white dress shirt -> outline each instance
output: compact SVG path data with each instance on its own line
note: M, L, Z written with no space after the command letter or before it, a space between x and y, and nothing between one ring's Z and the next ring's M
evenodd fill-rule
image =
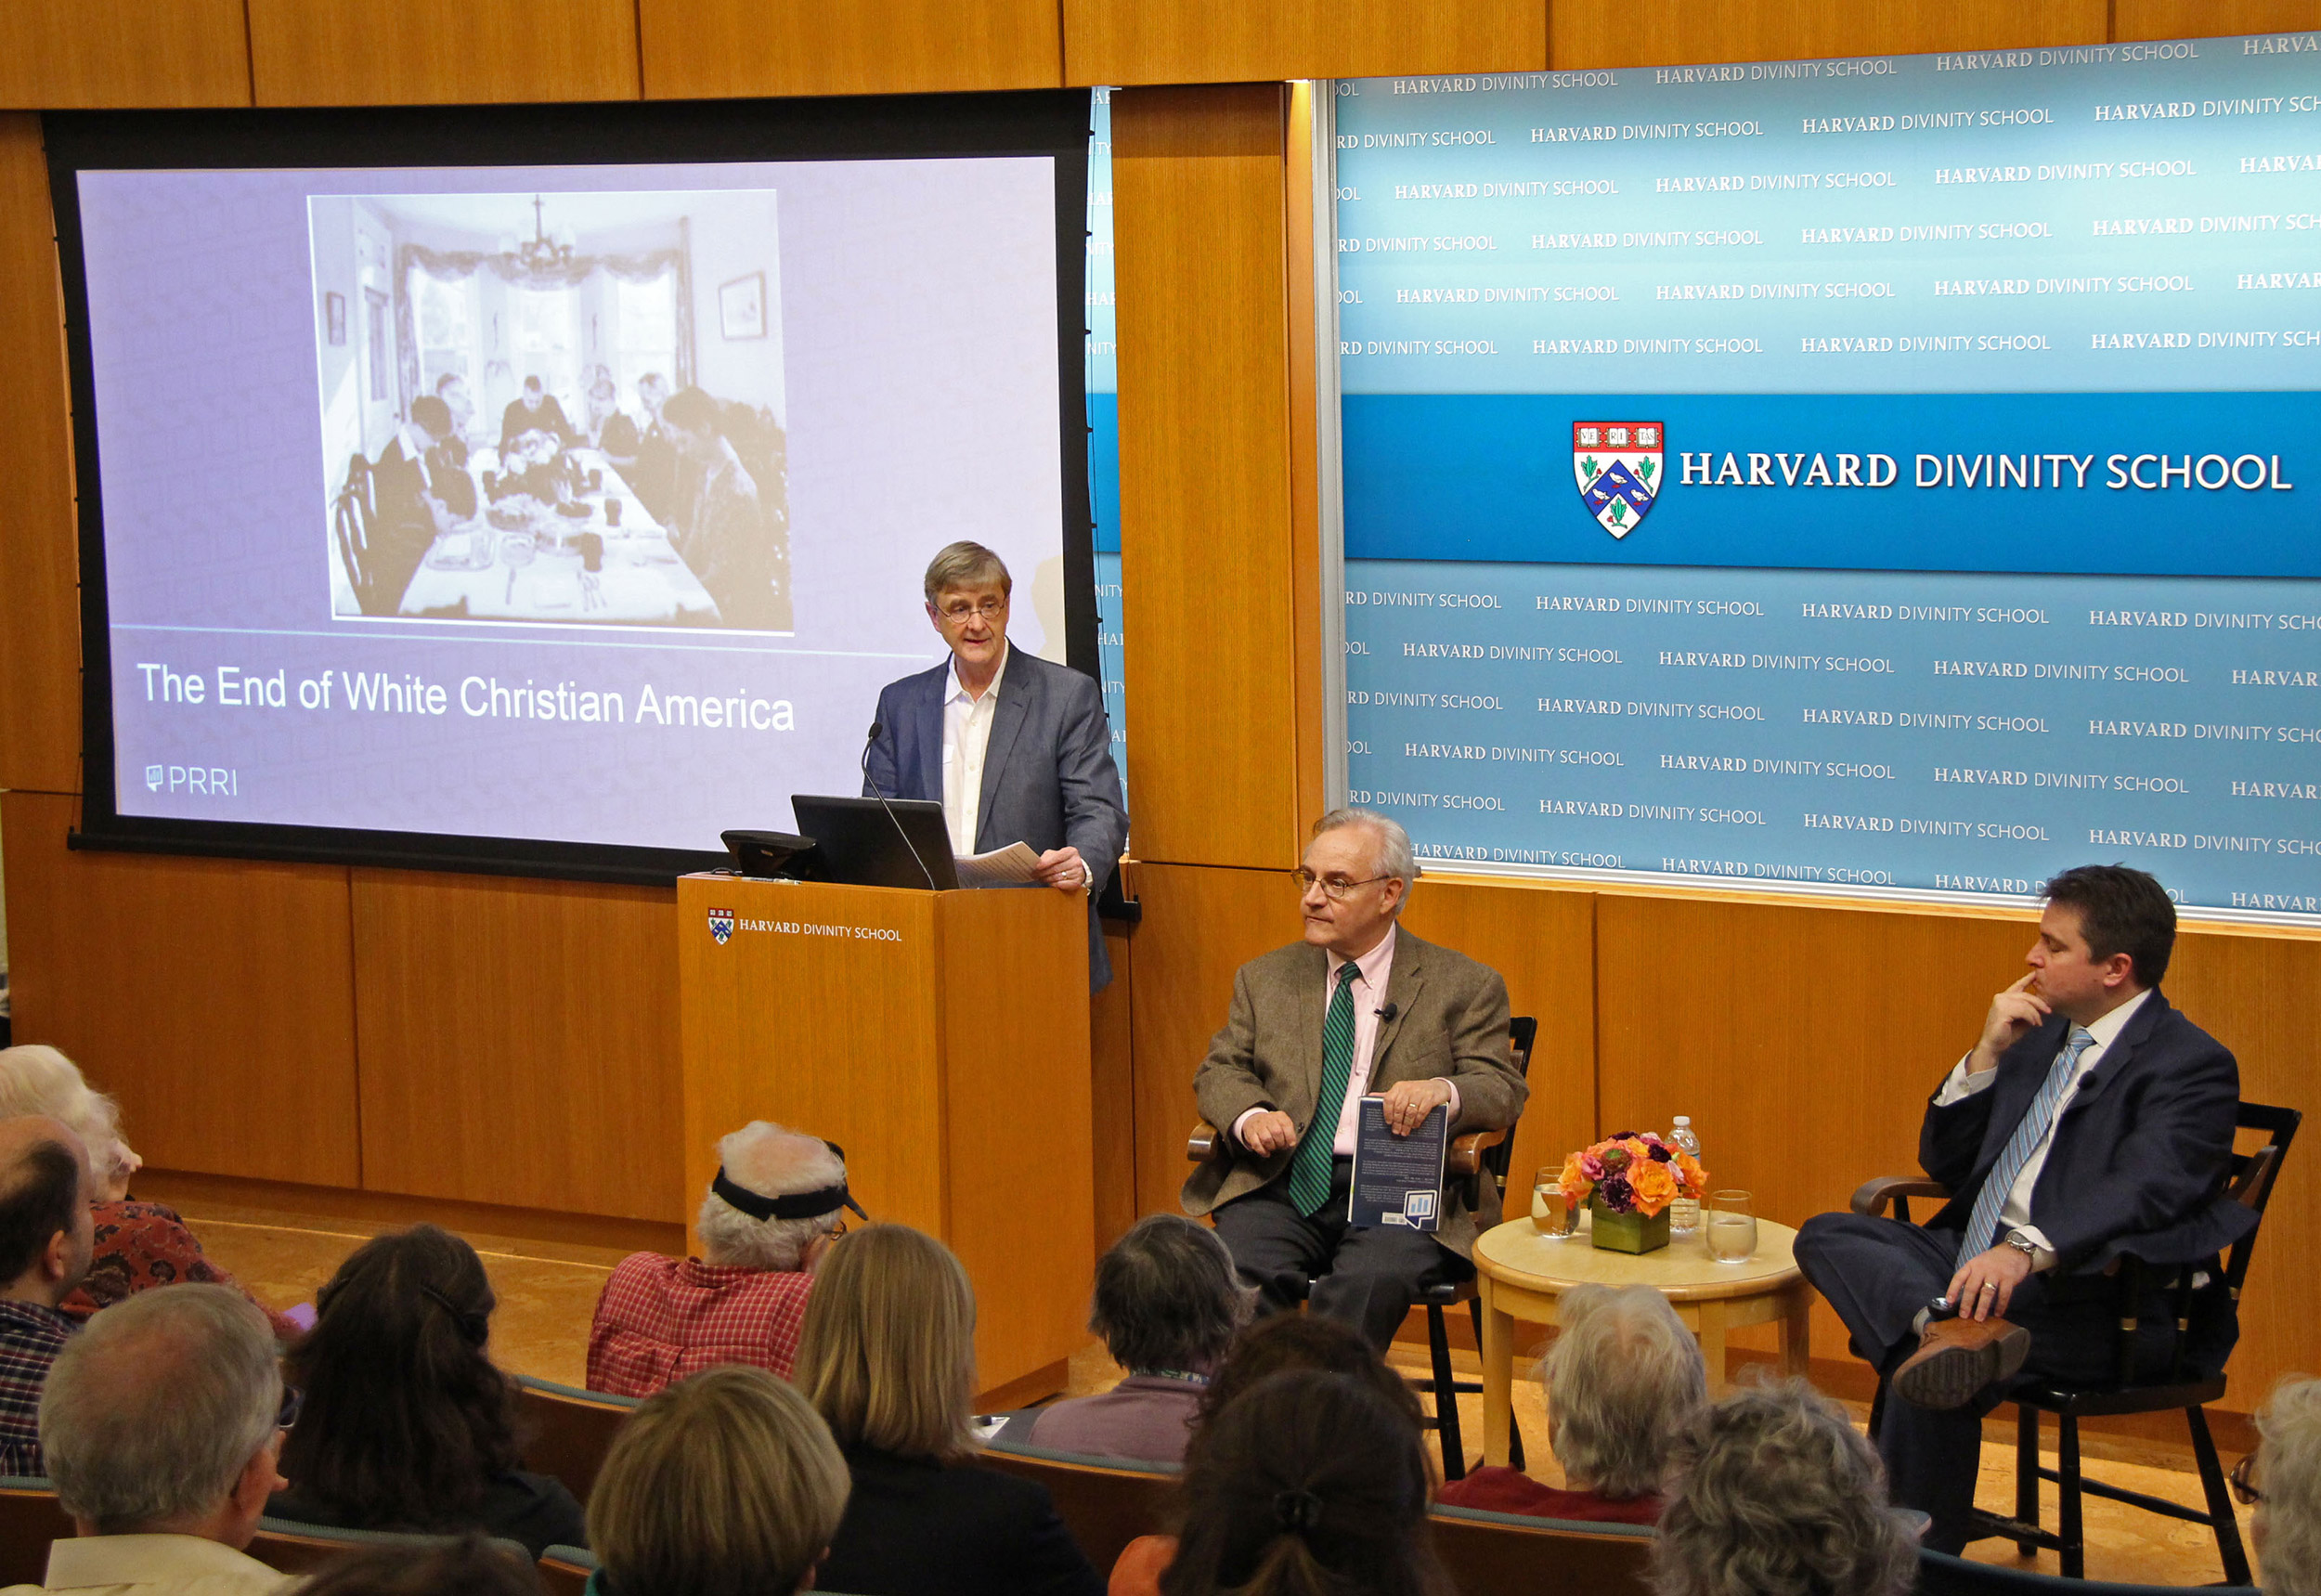
M1355 1015L1352 1064L1345 1093L1338 1112L1333 1145L1334 1156L1353 1157L1358 1134L1358 1104L1367 1092L1395 946L1397 929L1391 923L1385 934L1370 951L1350 961L1333 951L1327 954L1324 992L1325 1012L1335 993L1341 970L1351 961L1357 971L1349 993ZM1449 1090L1448 1118L1455 1122L1460 1109L1458 1088L1446 1078L1441 1078ZM1236 1140L1251 1115L1274 1110L1259 1108L1246 1110L1231 1127ZM1327 1106L1316 1104L1317 1120Z
M102 1536L63 1538L52 1542L44 1584L9 1587L0 1596L38 1596L42 1592L110 1593L114 1596L270 1596L294 1589L301 1582L221 1543L193 1536L162 1534Z
M2029 1223L2030 1199L2052 1147L2055 1132L2085 1077L2104 1060L2109 1046L2149 995L2148 989L2086 1026L2094 1042L2078 1057L2072 1074L2057 1102L2047 1134L2031 1150L2003 1204L1999 1223L2000 1239L2018 1230L2034 1244L2032 1269L2042 1272L2052 1267L2057 1260L2043 1233ZM1986 1089L1996 1080L1997 1067L1971 1075L1963 1058L1934 1099L1937 1107L1948 1107Z
M943 768L943 806L954 856L967 856L976 852L983 770L1009 649L1004 640L1000 660L990 683L979 697L971 696L959 680L956 655L950 664L944 702Z

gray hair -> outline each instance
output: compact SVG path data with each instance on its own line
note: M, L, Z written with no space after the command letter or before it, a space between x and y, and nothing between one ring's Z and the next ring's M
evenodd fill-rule
M2256 1416L2263 1465L2263 1501L2256 1508L2257 1542L2264 1590L2278 1596L2321 1596L2321 1379L2293 1375L2279 1382Z
M1005 595L1012 592L1012 578L1001 558L992 551L970 539L953 542L939 551L927 566L923 583L927 602L933 604L943 591L957 588L979 588L996 585Z
M1904 1596L1914 1581L1918 1563L1912 1538L1887 1503L1884 1473L1876 1454L1838 1407L1798 1380L1739 1390L1709 1410L1705 1424L1679 1448L1678 1469L1652 1555L1651 1583L1662 1596Z
M1109 1249L1096 1265L1090 1330L1102 1338L1114 1360L1129 1370L1209 1371L1219 1363L1251 1309L1250 1293L1240 1285L1230 1252L1213 1230L1181 1215L1161 1213L1143 1218Z
M1539 1371L1550 1393L1552 1448L1569 1481L1613 1499L1635 1499L1659 1491L1672 1448L1696 1426L1707 1402L1705 1366L1698 1345L1661 1291L1649 1286L1579 1285L1563 1291L1558 1304L1561 1330Z
M119 1110L115 1099L89 1086L78 1067L58 1048L44 1045L24 1045L0 1049L0 1118L39 1114L60 1122L80 1137L100 1179L120 1164Z
M150 1532L204 1517L218 1509L250 1462L274 1435L282 1390L272 1330L263 1314L236 1290L223 1285L188 1283L140 1291L99 1314L65 1343L45 1380L37 1418L42 1448L64 1511L107 1535Z
M845 1178L845 1164L824 1141L759 1120L720 1139L719 1159L729 1179L748 1191L772 1198L835 1186ZM734 1208L713 1190L706 1194L695 1221L707 1265L788 1271L797 1268L807 1245L836 1228L838 1213L800 1218L759 1220Z
M1331 831L1355 825L1369 828L1377 837L1379 849L1375 869L1380 876L1399 879L1405 886L1405 902L1420 875L1407 831L1395 820L1373 811L1349 807L1331 810L1316 822L1310 837L1316 838Z

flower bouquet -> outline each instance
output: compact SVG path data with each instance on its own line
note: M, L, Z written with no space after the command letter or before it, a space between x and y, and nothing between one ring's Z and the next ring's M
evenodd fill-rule
M1681 1196L1698 1200L1705 1191L1709 1176L1696 1160L1650 1133L1621 1133L1567 1157L1559 1182L1567 1201L1587 1203L1591 1213L1591 1240L1595 1247L1640 1254L1666 1245L1669 1238L1668 1206Z

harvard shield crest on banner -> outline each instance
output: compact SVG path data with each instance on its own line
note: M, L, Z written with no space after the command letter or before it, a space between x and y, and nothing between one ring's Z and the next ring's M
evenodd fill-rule
M1583 422L1573 424L1573 462L1582 502L1601 526L1616 539L1626 537L1651 511L1663 479L1665 430L1658 422Z
M729 908L710 907L707 912L708 928L715 941L721 946L729 941L735 928L735 912Z

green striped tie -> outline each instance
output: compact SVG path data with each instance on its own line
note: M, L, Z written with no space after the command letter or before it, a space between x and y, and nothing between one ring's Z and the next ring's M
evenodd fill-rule
M1322 1076L1314 1115L1293 1158L1288 1187L1292 1204L1301 1216L1310 1217L1327 1203L1330 1192L1334 1142L1344 1094L1351 1075L1355 1025L1350 987L1359 971L1351 960L1342 966L1326 1014Z

